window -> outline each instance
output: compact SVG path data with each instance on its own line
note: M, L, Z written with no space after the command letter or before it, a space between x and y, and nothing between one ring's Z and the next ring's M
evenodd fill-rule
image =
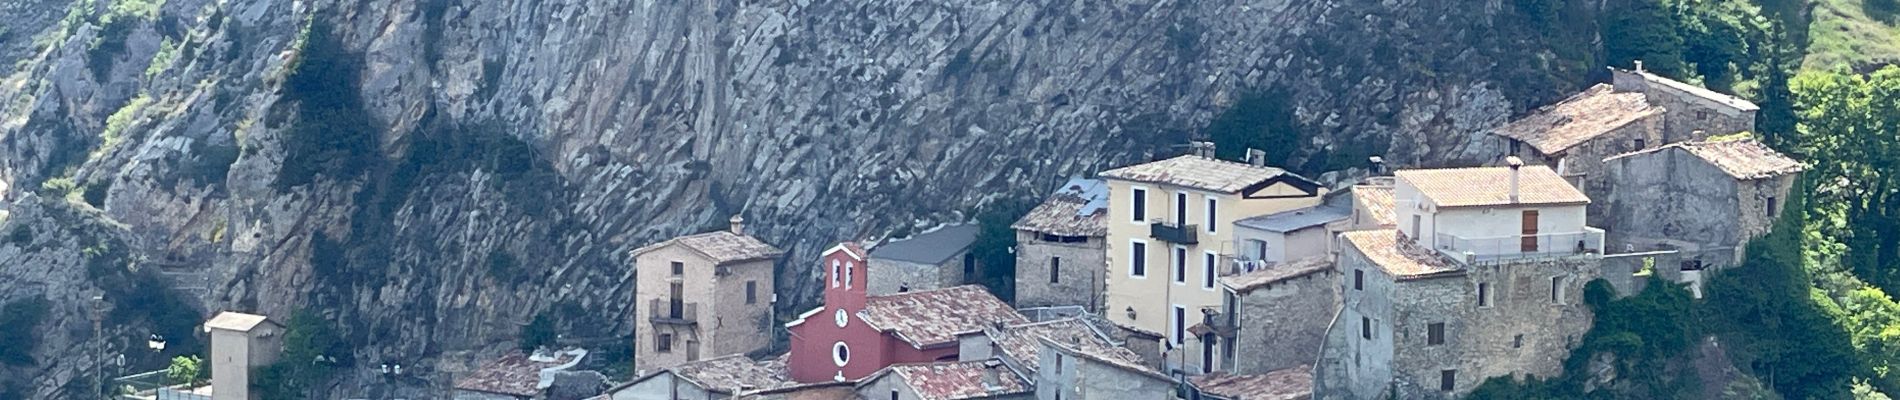
M1177 246L1174 249L1174 256L1172 260L1173 266L1173 282L1180 284L1185 283L1187 249L1185 247Z
M1216 266L1218 258L1218 254L1211 252L1205 252L1203 258L1203 268L1202 285L1203 289L1211 290L1215 288L1216 272Z
M1564 304L1563 300L1564 296L1564 280L1562 276L1551 278L1551 302L1554 304Z
M1083 243L1087 242L1088 236L1071 236L1043 233L1039 235L1039 239L1044 242L1061 243Z
M1646 143L1644 138L1636 138L1634 141L1635 148L1639 150L1645 148Z
M1172 314L1170 324L1172 333L1170 340L1177 346L1183 343L1183 339L1185 335L1186 310L1183 306L1177 305L1172 306Z
M749 281L751 280L745 282L745 304L755 304L757 299L756 296L756 281Z
M1521 348L1523 342L1524 334L1518 334L1514 336L1513 344L1513 348Z
M1372 338L1372 329L1370 319L1366 317L1361 317L1361 333L1362 339L1366 339L1368 340Z
M1061 257L1050 257L1049 279L1049 283L1053 284L1060 283Z
M672 348L673 334L662 333L656 335L656 353L670 353Z
M850 357L850 351L847 345L844 342L840 341L834 343L834 350L833 354L834 358L834 362L837 366L842 367L849 363Z
M1055 355L1054 362L1054 373L1058 374L1062 374L1063 364L1063 355L1059 353Z
M1441 370L1441 376L1440 391L1453 391L1455 388L1456 370Z
M1488 283L1479 283L1477 289L1477 296L1478 306L1483 307L1487 307L1490 305L1489 296L1489 290Z
M840 286L841 264L838 260L833 260L831 265L830 284L831 287L835 288Z
M1428 345L1439 345L1443 344L1445 340L1444 327L1444 323L1432 323L1428 325L1427 339Z
M1207 233L1212 234L1217 233L1217 219L1218 199L1210 196L1205 199L1206 206L1205 215L1205 229Z
M1410 235L1409 238L1414 241L1420 240L1422 225L1422 216L1418 215L1413 215Z
M1253 259L1258 260L1267 260L1268 243L1262 240L1254 239L1248 239L1249 247L1254 250L1252 253Z
M1130 251L1130 276L1136 278L1145 278L1146 274L1145 261L1145 251L1146 243L1138 241L1132 241Z
M1132 200L1131 209L1131 221L1138 224L1143 223L1147 220L1145 215L1146 199L1146 189L1137 187L1132 189L1131 200Z
M1356 269L1354 272L1354 283L1353 285L1355 290L1363 290L1364 276L1363 270Z
M1767 197L1766 206L1766 212L1768 217L1775 217L1777 214L1777 198L1773 196Z
M963 279L966 281L970 280L975 274L975 253L965 252L963 256Z
M1186 192L1177 192L1174 204L1175 208L1174 223L1178 225L1185 225L1188 217L1188 201L1189 197Z
M847 290L853 287L855 271L855 267L854 262L846 261L844 265L845 278L844 282L844 286Z
M889 400L900 400L899 393L900 392L896 389L892 389L890 392L889 396Z
M679 276L683 275L683 262L678 261L674 261L670 263L670 267L671 275L675 276Z

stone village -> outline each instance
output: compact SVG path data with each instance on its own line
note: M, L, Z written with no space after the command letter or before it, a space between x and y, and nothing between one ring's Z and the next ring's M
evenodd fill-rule
M1070 179L1015 223L1015 305L973 284L975 225L949 225L888 242L838 242L810 266L778 266L783 251L747 233L742 216L732 216L729 228L662 241L632 251L637 282L632 360L635 376L621 383L576 367L589 351L572 349L510 354L454 381L454 399L1038 399L1293 399L1456 398L1493 376L1552 376L1593 319L1582 298L1584 284L1601 278L1628 294L1652 274L1699 292L1703 273L1739 263L1743 243L1766 232L1803 165L1747 137L1758 108L1745 100L1646 73L1613 69L1614 78L1489 131L1499 153L1483 166L1386 170L1375 156L1368 174L1328 185L1266 164L1264 152L1250 151L1246 161L1216 160L1210 144L1200 143L1188 154L1099 172L1095 177ZM225 311L203 325L211 335L211 383L198 387L159 387L125 397L141 399L250 399L247 369L274 361L284 326L264 316ZM796 315L776 316L775 271L780 268L822 270L822 302Z

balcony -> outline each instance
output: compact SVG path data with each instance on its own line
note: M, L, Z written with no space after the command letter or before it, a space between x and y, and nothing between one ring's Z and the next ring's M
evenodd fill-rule
M1435 235L1436 250L1449 258L1468 264L1474 263L1497 262L1527 259L1547 259L1586 255L1603 255L1604 230L1586 226L1582 232L1544 234L1478 238L1470 238L1441 233Z
M1165 222L1153 222L1151 225L1151 238L1171 243L1190 245L1198 244L1198 225L1186 224L1172 224Z
M652 299L649 303L649 321L655 324L666 325L697 325L697 304L684 302L672 301L665 299Z
M1223 276L1237 275L1251 272L1266 268L1272 264L1267 261L1248 257L1237 257L1223 256L1226 261L1229 268Z

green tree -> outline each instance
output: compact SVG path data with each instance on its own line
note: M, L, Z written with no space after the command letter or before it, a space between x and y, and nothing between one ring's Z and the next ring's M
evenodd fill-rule
M521 327L520 338L520 349L526 353L531 353L540 347L556 345L556 328L553 320L545 311L533 317L530 323Z
M283 342L283 353L277 362L255 369L251 386L259 392L261 398L274 399L293 399L306 398L305 394L327 382L339 367L351 365L351 360L349 344L341 338L329 319L307 310L294 313L287 324Z
M1678 32L1674 17L1658 0L1616 0L1603 9L1619 11L1603 13L1601 25L1604 48L1610 65L1626 68L1634 68L1634 61L1641 60L1646 70L1667 76L1678 76L1683 70L1683 58L1684 40Z
M981 268L979 280L989 291L1005 301L1013 302L1015 291L1015 281L1016 261L1014 250L1018 244L1015 232L1010 226L1030 209L1030 205L1026 202L1011 200L1003 200L989 206L977 214L979 231L970 251L976 262Z
M1300 146L1301 132L1287 95L1281 91L1273 90L1247 93L1213 120L1206 131L1210 140L1216 145L1216 155L1221 158L1233 160L1243 159L1248 148L1266 151L1269 164L1287 165Z
M166 373L167 377L172 384L183 384L189 387L194 387L204 382L208 375L208 370L204 369L202 359L195 355L189 356L177 356L172 359Z

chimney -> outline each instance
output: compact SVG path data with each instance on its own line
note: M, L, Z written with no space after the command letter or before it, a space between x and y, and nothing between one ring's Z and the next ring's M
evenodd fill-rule
M1369 161L1371 165L1371 176L1383 176L1385 173L1385 162L1381 156L1375 156L1377 155L1369 157Z
M1643 61L1639 59L1633 61L1635 71L1641 73L1639 72L1644 72Z
M744 220L742 216L738 214L734 214L729 220L729 228L730 232L736 235L745 236L744 225Z
M1266 154L1264 150L1248 148L1246 154L1246 161L1253 166L1266 166Z
M1510 156L1505 159L1506 164L1510 167L1510 176L1509 199L1511 203L1518 203L1520 200L1520 176L1523 163L1517 156Z
M986 392L991 392L1003 390L1004 388L1001 381L1000 372L1002 366L1001 362L994 359L983 362L984 367L982 385Z

